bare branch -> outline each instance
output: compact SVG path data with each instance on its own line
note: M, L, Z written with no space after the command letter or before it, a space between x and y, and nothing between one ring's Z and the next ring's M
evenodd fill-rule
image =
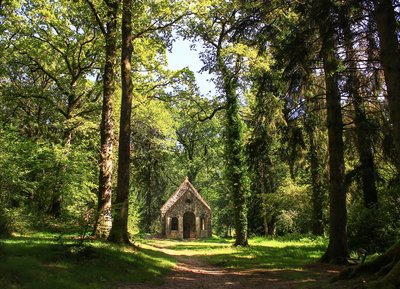
M167 28L172 26L182 19L182 18L186 16L191 15L191 13L184 13L176 18L172 21L163 25L157 26L156 23L152 23L145 29L139 32L132 36L132 39L136 39L148 33L153 32Z
M203 122L207 120L211 120L215 115L217 112L226 108L226 106L222 106L215 108L211 114L203 118L202 119L199 115L198 118L198 120L201 122Z
M96 22L97 22L100 29L103 35L105 36L107 35L107 31L105 30L104 25L100 18L99 14L97 12L96 8L95 8L93 3L89 0L85 0L86 2L89 6L92 11L94 16L95 16Z

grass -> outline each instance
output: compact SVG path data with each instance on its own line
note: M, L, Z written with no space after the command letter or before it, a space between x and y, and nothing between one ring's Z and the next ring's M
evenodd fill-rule
M206 240L196 241L152 240L145 240L144 242L152 246L161 247L173 250L175 254L187 258L194 257L213 265L236 270L244 270L268 272L265 278L291 283L292 288L328 288L329 284L329 277L324 277L320 274L325 270L319 270L320 266L315 264L325 251L327 246L327 239L321 238L299 237L295 239L286 238L279 238L275 239L260 237L254 237L249 240L249 247L233 247L234 240L228 239L214 238Z
M148 240L147 243L154 245L172 249L178 251L180 255L196 256L201 259L211 264L228 268L247 269L291 269L298 268L310 263L316 262L324 252L326 248L326 240L321 238L314 239L308 238L299 238L294 240L284 239L272 239L260 237L256 237L249 240L249 247L232 247L233 240L216 238L202 241L184 241L162 240Z
M260 237L250 238L248 247L233 247L233 239L214 238L196 241L154 240L156 239L137 240L140 249L116 246L100 241L88 242L82 247L76 246L77 242L68 236L61 240L57 240L58 234L37 233L32 235L0 239L0 288L8 289L53 288L63 289L68 288L84 289L97 288L115 288L119 285L126 285L144 282L161 283L165 274L177 263L173 257L154 249L154 247L162 247L172 250L174 254L184 257L195 257L213 265L237 270L254 269L268 270L278 280L292 281L297 284L294 288L323 288L319 282L323 281L327 288L331 288L327 280L321 280L316 265L306 266L317 261L326 249L327 241L321 238L300 237L296 239L272 239Z
M57 239L57 235L45 234L35 234L28 236L23 236L4 239L0 239L0 288L19 289L40 288L44 289L49 288L83 288L87 289L94 288L114 288L119 284L125 284L149 281L156 283L161 282L163 275L175 265L175 260L171 257L160 252L143 248L136 250L131 247L120 247L97 241L89 243L82 247L75 246L76 242L70 239L64 239L62 243Z

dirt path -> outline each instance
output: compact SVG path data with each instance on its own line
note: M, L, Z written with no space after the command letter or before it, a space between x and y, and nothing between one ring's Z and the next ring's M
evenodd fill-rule
M302 269L285 270L281 269L268 269L235 270L212 266L195 257L191 256L181 255L176 251L161 247L155 248L161 251L176 258L178 262L177 266L165 277L164 282L160 285L155 285L147 283L124 285L117 288L122 289L205 289L257 289L261 288L274 289L309 288L327 288L330 279L339 273L339 268L322 264L306 266ZM347 288L339 284L338 287L330 285L329 288Z

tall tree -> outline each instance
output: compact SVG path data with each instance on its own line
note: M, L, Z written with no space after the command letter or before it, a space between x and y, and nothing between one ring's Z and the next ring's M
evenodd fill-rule
M343 264L347 263L348 250L347 243L347 215L346 202L345 179L344 149L343 138L343 124L339 89L338 86L338 70L339 72L338 59L336 53L336 46L334 10L335 6L330 0L314 1L314 11L315 20L318 24L319 32L321 39L321 54L324 72L326 91L328 138L330 181L329 194L330 205L329 228L329 244L326 253L322 256L321 260L325 262L332 262L338 264Z
M246 201L249 190L244 145L243 129L244 125L239 111L240 107L239 98L240 83L239 78L243 63L242 47L236 47L234 37L240 16L237 10L231 8L234 3L221 1L217 1L212 5L206 7L205 12L202 11L197 14L198 17L191 23L191 27L195 35L203 40L207 48L203 60L205 64L205 68L218 74L218 84L225 101L225 150L227 183L231 196L233 217L236 237L235 241L235 245L248 246L247 225L247 208ZM208 21L211 17L212 21Z
M370 121L368 120L363 97L361 93L360 73L357 64L357 56L352 44L355 42L350 21L353 17L349 13L349 6L343 6L340 12L340 24L343 35L344 47L346 51L346 60L348 64L347 75L347 89L354 108L354 121L356 136L356 141L359 157L361 177L364 200L365 207L370 208L377 204L378 198L375 181L376 171L373 153L372 132Z
M97 214L94 227L95 234L101 237L108 236L111 225L112 178L113 172L113 144L114 140L113 107L113 98L116 87L116 75L117 55L118 51L117 46L117 41L118 33L117 22L120 0L108 0L104 1L107 10L105 23L104 24L94 3L89 0L86 0L91 9L105 40L105 60L103 76L103 88L102 115L100 129L100 157L99 164L100 168L99 173L98 204Z
M384 71L387 90L387 97L389 104L390 117L393 128L393 136L396 152L396 161L397 173L399 176L400 168L399 154L400 144L400 55L400 50L398 38L397 22L395 16L395 11L391 0L373 0L372 3L374 7L374 17L377 27L379 39L380 59ZM354 277L363 274L368 274L377 277L377 280L370 283L370 288L398 288L400 285L400 263L399 259L400 253L400 243L398 240L392 247L372 261L363 264L353 269L344 270L341 274L342 278Z
M398 23L396 20L395 11L391 0L372 0L374 7L374 16L378 31L380 51L380 58L384 72L385 79L387 90L387 97L389 105L390 116L393 127L393 134L397 157L396 164L398 174L400 174L400 46L398 38Z
M116 83L115 79L116 77L117 49L117 24L119 1L117 0L106 1L107 9L107 17L106 30L103 29L103 34L105 38L106 45L105 52L105 60L103 82L103 94L102 117L100 131L100 143L101 147L100 152L100 165L99 180L98 203L98 224L104 231L98 231L98 235L108 235L110 229L111 215L112 176L113 172L113 144L114 140L113 119L113 106L112 99L115 91Z
M248 229L252 229L252 233L263 233L270 236L275 234L277 215L279 211L272 200L272 196L277 194L279 185L283 178L282 170L279 164L283 161L278 156L279 147L278 140L280 136L280 128L285 123L282 113L282 105L283 103L279 97L278 79L281 76L277 73L268 72L254 78L254 104L251 105L252 116L249 125L251 130L249 144L248 142L249 167L252 178L252 184L251 195L249 205L249 217L252 221ZM261 223L263 231L260 231L257 227L257 220Z
M131 144L130 142L131 128L132 94L133 86L131 75L131 63L133 47L132 40L132 18L133 0L123 0L122 13L122 40L121 63L122 95L121 103L120 124L118 160L118 175L116 197L114 208L115 212L112 224L112 228L108 237L109 241L117 243L130 243L128 232L128 201L129 193L130 171L130 150Z
M226 158L228 185L231 190L233 207L233 213L236 238L235 245L248 246L247 225L247 214L246 197L248 193L248 183L246 173L246 163L244 151L243 128L243 124L239 112L239 101L236 93L238 81L230 72L228 72L222 59L218 59L218 65L222 75L223 80L223 84L226 100Z

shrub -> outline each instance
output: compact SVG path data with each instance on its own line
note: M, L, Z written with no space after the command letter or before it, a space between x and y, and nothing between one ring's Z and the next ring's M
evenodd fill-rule
M367 250L368 253L383 252L396 241L397 234L392 218L388 212L383 208L374 207L376 208L360 208L355 212L349 216L348 232L349 244L349 249L355 250L361 247Z
M20 208L14 208L10 209L6 208L0 208L0 235L10 236L13 233L25 233L31 225L30 218L26 213L24 209Z

